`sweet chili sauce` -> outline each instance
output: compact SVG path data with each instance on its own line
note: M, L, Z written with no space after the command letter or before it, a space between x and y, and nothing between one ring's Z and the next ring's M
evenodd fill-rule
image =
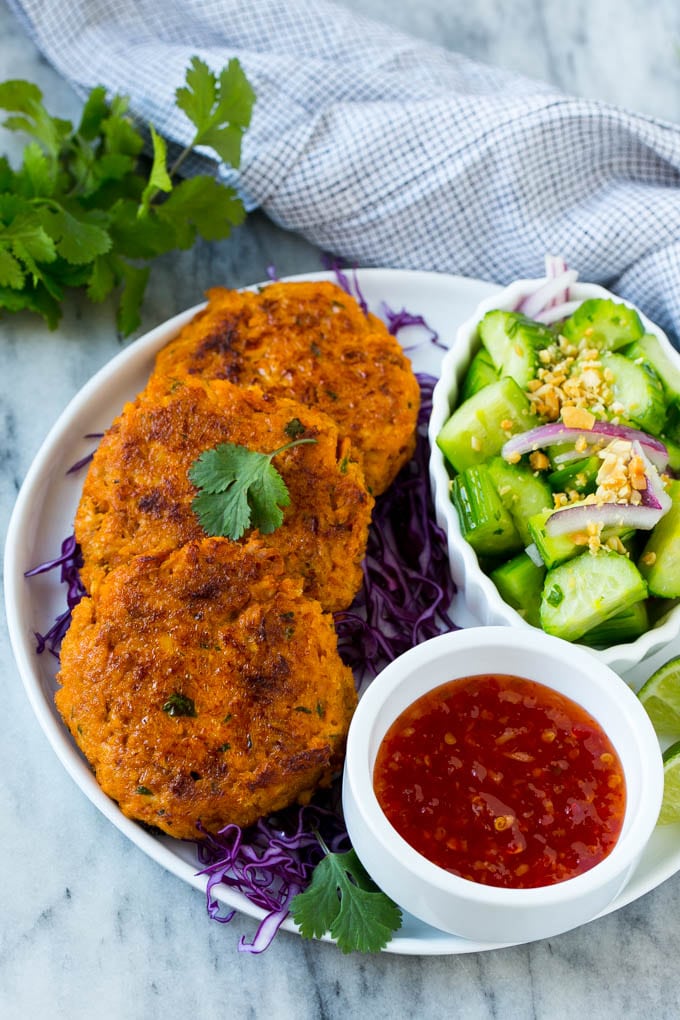
M374 787L379 803L392 825L412 847L432 862L464 878L488 885L516 888L530 888L558 883L588 870L609 855L621 831L626 801L625 780L618 755L600 725L572 700L535 681L508 675L482 675L450 681L416 700L390 727L379 749L374 770Z

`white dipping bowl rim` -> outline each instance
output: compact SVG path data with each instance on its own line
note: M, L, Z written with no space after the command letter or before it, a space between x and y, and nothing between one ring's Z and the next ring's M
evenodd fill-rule
M483 625L506 625L533 630L540 630L527 623L516 610L503 600L493 582L481 569L475 552L462 535L457 514L450 498L450 477L444 457L436 442L436 437L451 413L461 383L472 356L480 345L477 330L479 322L485 313L493 309L513 310L523 298L533 293L547 282L543 278L519 280L479 303L474 313L458 327L454 343L443 359L439 379L434 389L428 436L430 444L430 479L437 522L446 535L450 568L453 579L474 622ZM680 604L673 608L653 627L634 641L616 645L601 650L589 649L590 654L620 672L625 672L672 641L680 632ZM657 337L665 354L680 369L680 356L664 332L632 303L596 284L575 281L569 288L570 300L584 301L590 298L610 298L637 310L646 331Z
M655 827L663 794L663 769L660 744L640 700L618 675L583 649L538 631L495 627L473 627L441 634L407 651L383 669L363 695L350 725L343 778L343 810L352 845L369 874L398 905L429 924L462 937L504 944L530 941L559 934L595 918L618 895L629 878ZM453 679L487 673L513 674L535 680L566 695L582 707L602 726L620 757L626 782L627 802L621 835L608 856L587 872L560 883L528 889L509 889L479 884L454 875L423 857L397 833L380 807L373 785L373 770L379 746L390 725L416 698Z

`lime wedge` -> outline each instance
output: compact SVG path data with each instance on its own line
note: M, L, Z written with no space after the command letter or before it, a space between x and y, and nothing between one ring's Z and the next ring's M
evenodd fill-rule
M669 737L680 738L680 656L676 656L658 668L639 690L638 695L648 714L656 731Z
M663 754L664 772L664 788L662 804L657 825L671 824L680 821L680 740L667 749Z

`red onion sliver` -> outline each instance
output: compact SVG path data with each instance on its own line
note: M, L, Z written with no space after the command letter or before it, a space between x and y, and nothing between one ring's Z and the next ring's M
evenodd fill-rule
M566 318L572 314L583 303L580 301L564 301L558 304L554 304L535 315L535 320L545 325L551 325L554 323Z
M568 291L570 287L577 279L579 274L574 270L568 270L557 276L549 279L534 292L523 299L518 306L517 310L530 318L534 318L548 307L559 296Z
M603 447L605 441L621 439L631 442L639 442L648 458L658 470L663 471L668 464L668 452L666 446L659 440L640 430L607 422L596 421L591 429L580 429L567 427L561 421L541 426L513 436L504 445L500 453L505 459L542 449L574 442L583 437L591 449L576 452L572 451L558 455L555 459L561 462L587 456L593 452L592 447Z
M663 515L664 511L659 507L614 503L591 504L581 503L565 507L553 512L545 524L546 533L551 536L565 535L587 531L588 524L600 524L604 526L625 527L641 530L651 530Z

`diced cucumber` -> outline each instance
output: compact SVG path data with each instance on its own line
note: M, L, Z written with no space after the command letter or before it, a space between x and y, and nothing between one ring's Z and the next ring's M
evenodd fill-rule
M668 455L668 465L671 471L676 474L680 473L680 443L677 439L673 439L664 433L661 433L660 438L666 447Z
M607 352L602 355L601 360L605 373L611 373L610 385L616 402L624 407L622 414L641 429L655 436L659 435L663 428L666 416L666 406L663 388L656 373L647 364L636 364L620 354Z
M545 524L554 511L550 509L545 509L532 516L527 523L531 541L535 544L544 563L549 570L583 552L587 547L583 545L577 545L569 535L561 535L551 536L546 533Z
M504 505L510 514L525 548L533 540L530 534L528 523L530 517L542 510L553 507L552 492L547 482L539 475L535 473L525 464L510 464L500 457L495 457L488 461L489 472Z
M585 633L580 640L589 647L601 649L635 640L648 631L650 623L646 600L634 604L621 612L616 614Z
M587 346L604 350L615 350L642 337L644 333L644 328L637 312L622 303L607 299L595 299L586 300L562 325L560 332L573 343L577 344L582 340L586 341Z
M680 405L675 401L669 401L667 408L666 420L664 424L663 433L675 443L680 444Z
M484 346L488 351L500 376L511 376L523 390L535 376L538 365L537 351L555 341L555 335L549 328L518 313L500 310L494 310L486 313L479 326L479 334Z
M461 387L460 402L464 401L488 385L498 380L499 376L488 351L484 347L480 347L470 363Z
M534 515L529 521L529 529L531 540L535 545L545 565L550 569L557 566L578 555L588 548L587 544L577 543L572 535L568 534L556 535L549 535L546 530L546 522L555 510L544 510ZM600 537L600 541L602 545L606 544L607 540L615 537L619 538L622 544L630 554L630 546L634 541L637 534L635 530L623 526L617 527L612 525L603 528Z
M640 571L647 581L650 594L669 598L680 597L680 481L674 480L669 483L667 491L673 501L671 507L655 526L643 550L639 560Z
M645 333L638 340L622 349L621 353L631 360L635 361L640 360L649 364L657 374L663 387L667 400L680 400L680 370L664 351L658 338L653 334Z
M451 499L457 511L463 535L480 557L497 557L515 554L521 547L522 543L512 518L504 506L486 465L472 465L452 480Z
M549 571L545 581L540 611L541 625L546 632L573 642L612 616L623 611L647 596L647 585L634 563L625 556L602 548L596 553L578 556Z
M573 461L547 475L547 480L553 492L565 492L574 491L583 495L593 492L597 486L596 478L602 462L598 456L592 456L577 461Z
M545 567L536 565L524 551L493 570L490 575L503 599L511 606L529 623L535 626L540 626L540 607L543 585L546 572Z
M469 398L456 409L442 428L436 440L444 455L456 471L460 472L472 465L481 463L498 454L506 440L514 433L526 431L538 424L538 420L531 410L529 400L514 380L508 377L489 385Z

